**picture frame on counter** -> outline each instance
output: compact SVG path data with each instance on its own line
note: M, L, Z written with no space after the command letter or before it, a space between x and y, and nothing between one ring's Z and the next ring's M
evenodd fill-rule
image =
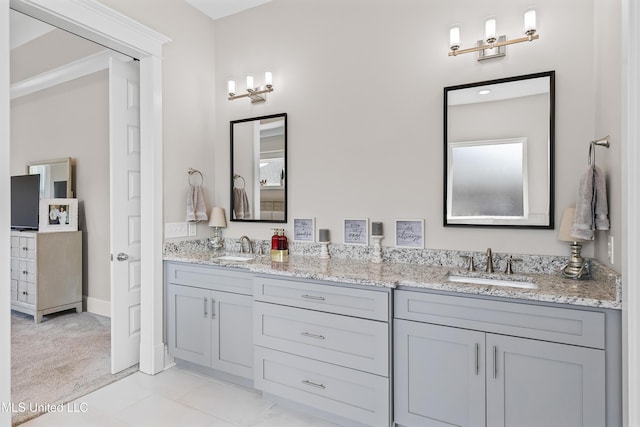
M293 240L300 242L315 242L315 218L296 218L293 220L294 226Z
M39 211L39 232L53 232L78 231L78 199L66 198L46 198L40 200Z
M424 249L424 219L395 219L395 246L398 248L403 248Z
M343 229L344 235L344 244L363 245L369 245L369 222L368 218L348 218L344 220L344 225Z

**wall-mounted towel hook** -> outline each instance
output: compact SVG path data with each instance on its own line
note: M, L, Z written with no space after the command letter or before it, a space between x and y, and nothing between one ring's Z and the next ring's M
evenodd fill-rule
M588 159L588 166L595 165L595 150L594 146L601 146L606 148L610 148L610 138L608 134L606 137L601 138L591 141L590 140Z
M189 168L187 172L188 172L188 183L191 185L204 185L204 177L202 173L198 170L193 168ZM200 184L197 184L197 182L192 182L192 177L195 173L196 174L200 175Z

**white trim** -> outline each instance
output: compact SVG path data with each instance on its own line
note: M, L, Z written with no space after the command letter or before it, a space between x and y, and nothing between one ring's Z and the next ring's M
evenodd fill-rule
M162 60L156 57L150 57L140 62L141 128L141 194L146 196L145 202L141 204L141 215L143 219L141 226L141 234L143 267L141 273L141 336L140 369L143 373L156 374L165 368L164 356L163 327L164 310L163 299L163 263L162 258L163 236L163 156L162 137L163 133L162 94Z
M86 296L84 298L86 307L86 311L95 314L106 317L110 317L111 309L111 305L110 301Z
M0 2L0 176L4 178L4 184L0 186L0 202L4 206L8 206L10 202L10 192L7 179L10 175L10 115L9 84L10 80L9 55L10 50L9 21L9 9L6 2ZM11 402L11 330L10 307L10 291L8 286L0 286L0 404ZM10 239L10 215L6 212L0 212L0 234L5 237L0 238L0 270L4 278L0 283L10 283L10 251L8 243ZM0 426L11 426L11 411L0 411Z
M107 69L109 66L109 58L113 57L126 62L133 59L129 57L109 50L105 50L88 56L45 72L15 83L11 84L11 100L24 96L79 78Z
M47 22L140 60L141 80L140 84L141 98L141 145L142 149L141 202L142 219L141 270L141 330L140 371L149 374L159 373L164 367L164 346L162 334L163 316L162 293L162 158L163 145L162 132L162 46L170 39L93 0L11 0L11 7ZM0 146L9 148L8 125L1 128L8 129L1 134ZM6 51L0 51L0 63L8 63L9 53L7 44ZM9 106L0 120L8 122ZM0 164L0 171L6 176L10 176L8 164L5 171ZM8 192L1 200L8 204L9 197ZM2 301L4 307L9 308L8 296L6 302ZM0 220L7 214L0 212ZM0 159L9 159L7 154ZM5 264L9 265L8 255ZM4 41L0 48L4 50ZM0 247L0 256L4 249ZM6 282L10 281L7 273Z
M94 0L10 0L11 8L29 15L115 50L139 59L145 56L153 56L162 57L162 46L171 40L165 36Z
M640 290L637 286L640 282L640 267L636 261L640 258L640 228L638 221L640 214L640 197L637 191L640 185L640 174L637 169L640 164L640 151L637 146L640 139L640 124L637 119L640 114L640 8L635 0L622 0L622 82L622 191L623 241L623 391L624 400L623 421L624 426L636 426L640 425L640 365Z

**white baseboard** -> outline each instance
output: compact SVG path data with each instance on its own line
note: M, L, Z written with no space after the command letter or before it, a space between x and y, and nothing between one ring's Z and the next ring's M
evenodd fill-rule
M110 318L111 314L111 305L110 301L100 299L86 296L87 297L83 297L85 301L86 307L86 311L92 313L106 317Z

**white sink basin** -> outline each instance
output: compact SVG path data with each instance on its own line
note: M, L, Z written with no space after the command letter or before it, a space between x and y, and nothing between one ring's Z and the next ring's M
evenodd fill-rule
M501 286L510 287L522 288L527 289L537 289L537 285L534 283L524 281L508 280L487 278L477 277L455 276L450 275L447 280L454 282L467 283L483 285Z
M226 256L221 256L214 258L216 260L225 261L246 262L254 259L254 257L250 255L224 255Z

